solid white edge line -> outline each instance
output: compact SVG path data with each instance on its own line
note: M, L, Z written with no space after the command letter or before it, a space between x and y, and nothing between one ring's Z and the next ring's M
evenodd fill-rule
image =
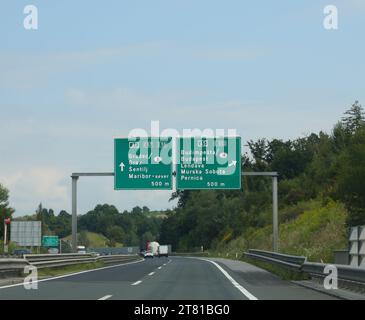
M103 297L97 300L102 301L107 300L113 296L111 295L107 295Z
M200 260L204 260L203 261L209 262L216 266L225 276L233 285L235 287L244 295L250 300L258 300L258 298L253 295L243 287L226 272L220 265L215 262L214 261L201 258L197 258Z
M134 286L138 285L143 282L140 280L136 282L130 285Z
M35 281L32 283L37 283L55 280L63 278L70 277L86 273L98 271L108 269L125 266L127 265L134 264L146 261L143 259L144 260L140 260L126 263L110 266L99 268L88 270L83 271L75 273L59 276L53 277ZM21 283L10 285L0 287L0 290L14 287L23 286L25 282L21 282Z

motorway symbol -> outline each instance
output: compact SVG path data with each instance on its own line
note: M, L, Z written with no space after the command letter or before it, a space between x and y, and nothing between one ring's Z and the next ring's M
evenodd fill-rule
M155 138L147 137L145 138L131 138L115 139L114 143L115 151L114 169L115 179L114 186L116 190L172 190L172 138Z
M179 138L177 145L177 189L182 190L207 189L241 189L241 141L240 137L226 137L218 138Z

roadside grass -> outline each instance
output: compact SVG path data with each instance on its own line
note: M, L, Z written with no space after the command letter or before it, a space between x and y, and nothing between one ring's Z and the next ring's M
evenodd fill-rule
M107 247L107 245L109 241L110 240L103 235L98 233L86 231L84 233L86 236L88 243L88 247L91 248L96 248ZM65 241L71 242L72 235L70 235L62 239ZM115 246L116 247L120 247L124 245L120 243L116 243ZM78 233L78 237L80 237L80 233Z
M97 261L99 262L80 264L67 266L54 268L49 268L39 269L38 272L38 276L41 277L49 277L65 275L73 273L95 269L100 268L105 266L105 263L101 261Z
M333 254L334 250L346 249L348 245L346 221L347 213L344 207L341 203L330 200L325 204L318 200L314 200L303 204L281 210L287 218L289 210L298 211L304 210L292 219L285 220L280 223L279 230L279 246L280 252L293 255L302 255L307 257L309 261L329 263L333 263L334 259ZM221 243L216 249L217 252L224 253L221 257L227 254L231 257L238 253L241 255L249 249L272 250L272 226L269 225L262 228L246 230L243 235L227 243Z
M330 200L325 203L318 199L300 203L294 206L290 206L280 210L280 218L279 245L280 253L303 256L307 257L308 261L328 263L333 263L334 259L333 254L334 250L346 249L348 245L346 223L347 213L342 203ZM264 269L276 275L285 280L306 280L310 278L307 274L291 270L284 267L245 257L244 254L249 249L255 249L272 251L272 226L268 225L260 228L246 230L244 234L237 238L228 242L219 244L216 249L209 252L211 257L222 258L243 261Z

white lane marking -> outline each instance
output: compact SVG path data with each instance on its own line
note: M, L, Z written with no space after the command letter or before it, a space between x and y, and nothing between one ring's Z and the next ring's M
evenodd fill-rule
M250 300L258 300L258 298L253 295L248 291L244 288L225 271L220 265L213 261L205 259L200 258L199 260L203 260L204 261L209 262L216 266L225 276L233 285L235 287L244 295Z
M107 295L103 297L97 300L101 301L106 300L107 300L113 296L111 295Z
M134 286L139 284L143 281L138 281L132 284ZM155 273L156 272L152 272L147 275L149 276L153 276ZM162 266L158 267L158 270L161 270L162 268Z
M127 263L121 264L105 267L94 269L88 270L70 274L59 276L49 278L40 280L34 281L34 283L37 283L49 281L70 277L86 273L98 271L108 269L125 266L132 264L141 263L139 262L143 262L146 260L137 260L139 261L135 261ZM24 285L22 281L21 283L10 285L0 287L0 290Z

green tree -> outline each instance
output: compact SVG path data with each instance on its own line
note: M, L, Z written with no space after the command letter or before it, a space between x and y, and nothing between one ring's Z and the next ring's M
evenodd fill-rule
M147 206L143 206L142 209L143 214L147 214L151 211L150 210Z
M109 228L108 227L107 233L107 237L115 242L123 243L125 238L125 233L122 227L116 225Z
M87 232L85 231L81 231L78 237L78 244L81 245L86 246L84 247L89 247L90 243L89 238L88 240Z
M351 144L350 145L343 154L340 161L340 169L338 181L338 188L337 195L345 204L349 212L348 223L351 226L361 225L365 224L365 129L357 131L351 140Z
M141 238L141 246L144 247L145 247L145 246L147 242L151 242L156 240L153 234L149 231L148 231L144 233Z
M8 200L9 200L9 192L4 186L0 184L0 238L2 239L4 236L4 220L10 218L12 218L12 214L14 213L14 209L10 208Z
M139 206L137 206L132 209L132 214L138 215L139 213L139 215L143 213L142 207L141 209Z
M43 234L44 236L46 229L46 228L44 220L44 214L48 211L44 209L42 205L42 203L41 202L38 206L38 208L36 210L36 215L35 213L36 219L37 221L41 221L42 236Z
M349 110L345 112L345 116L342 119L342 123L348 133L353 134L361 127L364 126L365 120L364 114L364 110L360 104L359 105L359 101L355 101L355 102Z

